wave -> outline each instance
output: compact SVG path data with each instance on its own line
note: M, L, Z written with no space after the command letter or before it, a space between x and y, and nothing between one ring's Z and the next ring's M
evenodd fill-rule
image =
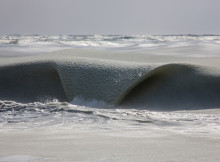
M180 51L181 51L183 47L187 47L196 46L198 51L202 49L200 47L206 51L208 49L214 49L215 53L219 55L220 35L132 35L134 36L124 35L57 35L51 36L43 35L45 36L37 35L4 35L0 37L0 48L4 50L15 51L21 51L29 53L32 52L49 52L63 49L72 48L87 48L104 49L118 51L142 51L151 49L170 48L181 48Z
M119 103L122 105L134 107L153 109L162 110L170 109L175 110L186 109L192 109L219 108L220 104L220 75L211 73L211 70L206 68L197 66L180 64L168 64L156 68L150 72L142 79L133 85L129 90L125 92Z
M59 76L59 75L53 67L53 63L42 62L41 63L37 63L21 64L16 65L4 66L0 68L0 96L1 100L11 100L23 102L28 102L41 101L43 102L51 99L56 98L62 101L66 100L66 96L61 82Z
M204 109L207 108L219 108L220 104L220 75L218 67L209 67L204 65L200 65L184 63L141 63L133 62L81 57L66 57L62 56L50 58L52 55L48 58L36 59L36 57L30 57L28 61L19 61L15 64L13 60L13 64L8 63L0 66L0 100L12 100L25 103L30 102L44 102L55 99L70 102L73 100L73 103L84 104L76 98L84 99L88 103L93 103L94 100L101 104L105 103L111 105L118 105L125 108L134 108L158 110Z

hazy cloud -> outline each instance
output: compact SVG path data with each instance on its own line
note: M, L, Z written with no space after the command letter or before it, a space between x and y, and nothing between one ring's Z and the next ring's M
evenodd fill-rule
M207 33L214 34L220 34L220 23L219 19L220 15L220 0L0 0L0 34L80 34L184 34L188 33L201 34Z

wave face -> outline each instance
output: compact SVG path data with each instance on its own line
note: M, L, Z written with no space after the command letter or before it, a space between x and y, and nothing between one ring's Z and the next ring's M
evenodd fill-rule
M151 71L146 75L144 80L140 82L126 94L124 98L122 99L121 104L125 104L127 106L148 108L152 110L158 109L161 110L197 109L212 108L216 108L220 106L220 77L220 73L214 74L210 74L211 69L203 69L200 67L190 65L172 64L161 66Z
M163 54L199 56L219 56L220 44L220 35L156 35L139 35L133 36L111 35L105 35L107 36L99 35L66 35L50 36L30 35L26 36L20 35L4 35L0 37L0 49L7 51L25 52L30 54L34 52L49 52L63 49L72 48L89 48L110 50L119 51L144 51L148 50L152 53L158 54L159 51L154 51L154 49L163 49L163 52L160 52L159 54Z
M8 66L4 67L0 67L0 96L1 100L12 100L22 102L30 102L39 101L43 102L52 99L56 98L60 100L61 101L66 100L65 92L64 91L61 82L59 78L59 75L53 67L53 65L49 63L33 63L31 64L25 64Z
M87 101L95 100L104 102L109 105L117 105L134 108L161 110L174 110L193 109L216 108L220 107L220 70L218 62L218 58L213 59L210 65L207 58L200 59L194 58L183 59L182 57L174 58L175 63L170 63L165 56L144 55L132 54L136 57L141 56L142 63L135 61L129 61L129 54L125 53L113 53L115 52L103 53L102 51L86 50L68 50L56 52L39 57L4 58L0 70L0 100L12 100L20 102L37 102L45 100L50 100L57 99L61 101L66 101L70 102L76 98L81 98ZM120 56L120 62L114 55ZM88 57L85 55L91 55Z

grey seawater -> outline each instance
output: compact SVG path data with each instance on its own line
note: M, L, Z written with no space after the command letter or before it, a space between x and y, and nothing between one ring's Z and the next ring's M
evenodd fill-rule
M7 100L0 100L0 125L1 129L20 129L39 128L51 126L52 127L62 127L97 130L98 129L108 129L112 130L123 129L163 129L180 133L189 134L197 134L201 135L220 134L220 114L219 109L200 110L174 111L155 111L150 107L143 110L138 107L122 107L109 105L98 101L88 102L76 99L71 103L49 100L42 102L23 103ZM140 63L146 51L152 55L170 55L181 56L183 61L185 57L220 57L220 35L178 35L156 36L131 36L111 35L107 36L93 35L70 35L48 36L31 35L27 36L17 35L6 35L0 37L0 56L5 58L16 57L16 61L19 56L39 55L40 59L42 53L71 48L86 48L103 49L106 51L116 51L121 52L129 51L129 54L123 54L131 62L136 59ZM133 55L133 51L143 52L139 58ZM219 71L217 75L212 74L216 78L218 85ZM119 58L118 56L114 56L113 62ZM159 62L164 62L163 58L158 58ZM61 91L51 91L52 87L49 92L54 93ZM11 80L12 81L17 77L13 75ZM213 80L211 75L206 78ZM75 56L80 57L81 52ZM88 55L86 53L85 57L93 57ZM50 81L49 79L42 83L46 83ZM188 71L186 70L186 76L188 76ZM203 62L205 62L209 59L204 59ZM194 74L199 74L196 70ZM58 76L54 74L52 78ZM101 55L96 55L97 58ZM160 95L163 97L167 95ZM38 70L38 65L36 69Z
M220 36L216 35L125 36L75 35L43 36L35 35L25 36L19 35L6 35L0 37L0 161L158 161L219 161L220 113L219 89L220 72L219 67Z
M30 55L59 50L73 48L88 48L101 49L113 51L141 51L145 52L147 50L154 54L173 55L198 56L208 57L219 56L220 42L220 35L195 35L189 34L187 35L127 35L56 35L52 36L46 35L6 35L0 36L0 49L5 52L9 51L13 51L25 55ZM0 56L13 56L13 54L7 53L7 55L1 53ZM155 51L155 49L162 49L162 52ZM14 54L14 56L18 56L18 54Z
M165 130L179 134L182 134L195 136L218 136L220 133L220 111L217 109L190 111L171 111L165 112L134 109L127 108L127 109L109 105L104 105L104 103L96 101L87 102L80 99L75 99L76 104L64 102L59 102L56 100L43 103L37 102L24 104L12 101L0 101L0 130L17 130L24 129L47 128L77 129L79 131L88 131L107 130L111 131L124 130L142 130L146 129L159 130ZM77 104L83 103L88 106L77 105Z

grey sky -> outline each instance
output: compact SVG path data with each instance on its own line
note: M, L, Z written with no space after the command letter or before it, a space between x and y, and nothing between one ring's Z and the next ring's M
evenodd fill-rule
M56 34L189 34L220 34L220 0L0 0L0 35L5 34L47 34L51 35Z

